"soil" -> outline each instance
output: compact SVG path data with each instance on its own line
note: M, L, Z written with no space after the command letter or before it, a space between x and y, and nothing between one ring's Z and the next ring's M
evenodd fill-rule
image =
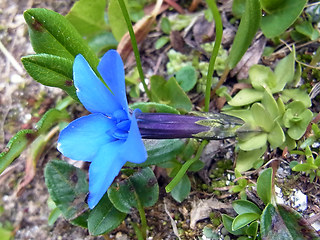
M34 53L30 43L27 28L23 16L23 11L30 8L42 7L54 10L64 15L68 12L75 1L67 0L29 0L25 1L13 0L1 0L0 5L0 39L1 43L0 54L0 148L1 152L18 130L32 128L46 110L52 107L54 103L66 95L59 89L46 87L36 82L27 74L22 65L20 59L23 56ZM0 226L13 231L14 239L21 240L34 239L67 240L134 239L132 227L126 221L110 234L99 237L90 236L87 230L72 225L61 217L51 226L48 225L48 218L51 211L47 203L49 195L44 181L43 170L46 163L51 159L61 157L56 149L57 135L37 163L35 179L22 191L17 195L17 188L23 179L25 172L25 167L28 151L24 151L0 177ZM150 239L178 239L173 230L176 226L183 239L200 239L204 226L212 226L212 219L207 215L195 224L195 229L190 229L190 212L197 207L199 203L218 198L219 206L216 210L211 208L212 214L232 213L230 202L238 196L225 191L220 196L200 190L191 193L185 201L179 204L164 192L164 188L168 182L162 169L155 169L159 176L160 192L159 201L155 206L146 210ZM308 209L302 212L308 220L313 214L312 222L316 222L320 215L319 202L319 183L310 184L306 176L296 175L295 180L291 185L284 180L279 184L285 184L289 189L294 186L308 195ZM154 42L154 36L150 36L148 40L141 46L143 64L146 72L163 74L166 59L165 54L155 50L151 50L150 44ZM234 142L230 141L218 141L209 146L215 149L215 159L232 158ZM198 175L191 177L193 186L202 186L209 182L208 173L216 166L211 162L213 153L208 147L206 154L211 158L207 168ZM137 213L133 212L130 217L138 222ZM288 165L284 164L281 168L288 172ZM195 95L193 100L197 101L199 97ZM223 228L218 222L218 229ZM232 29L228 30L232 36ZM160 63L156 56L160 56ZM204 161L208 158L203 156Z

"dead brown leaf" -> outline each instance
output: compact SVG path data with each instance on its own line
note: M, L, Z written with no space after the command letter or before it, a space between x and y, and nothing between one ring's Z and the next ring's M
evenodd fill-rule
M213 198L202 200L198 199L198 200L193 202L192 204L192 208L190 214L190 227L191 229L195 229L197 221L203 220L204 219L209 218L210 214L212 210L231 209L232 209L232 205L221 202L214 198Z
M237 75L237 79L244 79L248 78L248 74L249 68L253 65L258 63L262 55L264 47L266 43L266 37L262 37L253 43L253 44L244 55L240 61L234 69L230 72L230 76L232 77L236 75Z
M154 23L155 23L156 17L159 13L163 1L162 0L158 0L151 14L151 15L146 16L137 22L133 27L134 33L136 38L137 44L141 43L146 37L147 35L150 31ZM129 32L127 32L122 38L118 45L117 50L118 52L121 56L124 62L126 60L129 55L132 51L131 39L130 38Z

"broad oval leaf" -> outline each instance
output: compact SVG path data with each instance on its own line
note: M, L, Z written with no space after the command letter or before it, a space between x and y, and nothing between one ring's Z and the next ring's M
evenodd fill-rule
M111 29L114 36L117 41L120 42L120 41L126 32L128 32L128 30L126 22L122 14L122 11L118 2L118 0L111 0L109 1L108 12L108 16L110 24ZM125 4L128 5L126 2L125 0Z
M147 167L138 172L135 173L128 178L120 182L117 182L111 185L111 186L108 190L108 196L113 205L120 211L124 213L129 213L132 207L137 208L140 204L142 208L143 207L149 207L153 205L157 202L159 193L159 188L157 180L152 170Z
M142 167L154 165L158 165L171 160L184 150L185 145L185 141L181 139L171 139L151 140L148 139L143 141L146 148L148 155L148 157L146 161L140 164L135 164L128 162L127 161L126 166L135 167Z
M183 90L179 85L175 78L170 78L167 82L163 77L159 76L152 76L150 80L151 82L151 89L152 97L156 102L166 104L175 108L181 112L190 112L192 107L192 104L189 98Z
M253 168L258 161L265 152L267 148L267 144L262 147L251 151L244 151L240 150L236 160L236 170L240 171L238 172L243 172Z
M234 235L238 236L243 235L247 234L246 233L246 229L247 229L246 227L236 230L237 231L232 230L232 225L234 218L231 217L225 214L222 214L222 219L224 227L228 230L227 231Z
M232 106L244 106L261 100L263 96L263 92L262 92L258 90L249 88L247 88L240 90L229 102L228 100L228 104Z
M313 229L307 221L302 218L300 214L289 208L281 205L277 205L277 208L269 203L264 210L261 216L260 226L260 230L262 239L295 239L299 240L312 239L316 240L320 237L318 233Z
M262 17L261 24L261 28L264 34L267 38L272 38L278 36L284 32L298 17L301 13L304 7L307 2L307 0L285 0L275 8L268 14ZM270 1L268 0L262 0L265 1Z
M240 229L246 226L252 222L260 218L260 214L254 213L244 213L242 214L241 214L236 217L235 218L232 223L232 230L235 231Z
M106 0L80 0L75 3L69 12L66 16L66 19L68 19L82 36L89 36L100 32L106 29L106 23L104 19L105 12L106 6Z
M278 121L275 121L272 130L269 132L268 137L268 141L273 149L279 147L285 142L286 138L283 130L280 125Z
M237 213L237 214L252 213L261 214L261 210L259 209L257 205L252 202L245 200L236 200L232 202L232 205L234 209Z
M170 193L171 195L176 201L180 203L189 195L191 188L191 183L187 175L185 174L181 179L178 184L174 187Z
M263 133L258 133L258 134L253 136L249 139L245 141L239 141L238 146L239 144L240 149L244 151L250 151L261 148L265 146L267 142L267 137L268 135L269 134L261 132Z
M75 100L79 101L76 93L76 89L73 83L73 61L66 58L48 54L38 54L34 55L24 56L21 60L26 70L33 79L42 84L47 86L56 87L60 88L68 93Z
M281 205L277 205L278 212L291 235L293 240L294 239L320 239L320 236L310 224L310 223L303 218L300 214L293 209L288 207L289 206Z
M88 209L88 205L84 202L88 192L88 184L86 180L86 174L82 170L71 165L63 161L59 160L52 160L46 165L45 170L45 181L51 198L55 203L58 208L59 208L66 219L71 220L76 219L80 214Z
M191 90L195 85L197 81L197 75L195 70L193 66L184 66L186 67L182 67L176 74L176 79L179 84L184 91L186 92Z
M273 171L272 168L268 168L262 172L258 178L257 183L257 191L258 195L260 198L266 205L271 202L272 194L272 175Z
M251 110L255 123L255 125L260 127L266 132L270 132L272 128L274 122L270 115L263 105L259 103L254 103L251 108Z
M276 87L276 77L272 70L268 67L260 65L253 65L249 70L249 78L253 87L254 88L262 91L265 89L271 89L275 87Z
M127 214L119 211L115 208L109 199L107 194L105 194L98 204L90 213L88 219L88 229L90 233L90 234L95 236L104 234L113 230L120 225L125 218Z

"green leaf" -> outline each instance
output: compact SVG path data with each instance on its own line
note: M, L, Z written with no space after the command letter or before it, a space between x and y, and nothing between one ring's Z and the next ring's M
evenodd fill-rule
M278 105L272 94L268 91L266 90L263 95L263 97L261 101L261 103L265 108L270 115L273 120L274 120L279 117L280 113Z
M170 38L166 36L165 36L158 38L156 42L155 43L155 49L157 49L157 50L161 48L167 44L170 40Z
M235 67L249 47L260 25L261 15L260 0L247 0L244 13L242 15L241 21L234 40L229 56L227 60L228 66L231 69Z
M291 209L285 206L279 205L275 208L272 204L268 204L264 210L261 216L260 226L260 230L262 239L276 239L282 240L292 239L293 240L319 239L319 234L311 227L309 223L301 217L298 213Z
M286 89L282 91L281 98L285 104L291 100L299 101L303 103L305 108L307 108L311 106L311 100L307 93L306 92L299 89Z
M106 6L106 0L80 0L75 3L68 14L66 15L66 19L70 21L77 30L82 36L89 36L97 33L102 31L106 29L106 23L104 19L105 12Z
M319 38L319 32L315 29L314 28L310 21L305 21L295 26L296 31L306 36L311 40L313 41Z
M120 211L124 213L130 213L132 207L138 208L141 202L142 207L148 207L152 206L157 202L159 193L159 188L156 177L151 169L147 167L142 169L141 171L135 173L128 178L120 182L112 184L108 191L108 196L113 205Z
M258 230L258 227L259 225L257 221L254 221L254 223L253 221L247 229L246 234L253 237L253 240L256 239Z
M261 100L263 95L262 96L262 92L255 89L247 88L240 90L229 102L228 100L228 104L232 106L244 106Z
M136 102L138 103L131 104L129 107L134 110L135 109L139 109L143 112L151 112L151 113L155 112L162 113L166 113L179 114L179 111L172 107L165 104L158 103L152 102Z
M26 129L28 130L21 130L13 137L11 139L4 150L0 155L0 173L1 173L10 165L12 161L18 157L21 153L36 137L37 136L34 130Z
M53 225L56 221L61 215L61 210L57 207L53 209L50 213L48 219L48 224L49 226L53 226Z
M14 235L14 233L4 228L0 227L0 235L2 240L10 240L14 238L12 238Z
M151 88L152 98L157 102L169 105L179 110L180 111L187 112L191 111L192 105L191 101L181 87L180 87L175 78L170 78L167 82L163 77L159 76L152 76L150 80L151 80Z
M258 178L257 183L257 191L258 195L260 198L266 205L271 202L272 194L272 172L273 172L272 168L268 168L262 172Z
M287 84L293 81L295 72L295 51L294 49L291 53L281 60L279 62L276 67L274 72L276 77L277 84L275 88L271 89L273 93L278 92L283 90L283 89L286 85Z
M264 34L267 38L272 38L278 36L284 32L295 21L301 13L304 7L307 2L307 0L284 0L283 2L276 7L268 14L262 17L261 24L261 28ZM265 2L269 0L264 0L264 2Z
M171 25L169 19L167 17L163 17L161 20L160 26L162 31L167 34L170 34L171 29Z
M320 237L319 235L311 225L297 212L295 210L283 205L277 205L278 211L292 237L292 239L319 239Z
M257 207L257 205L252 202L245 200L236 200L232 202L232 205L237 214L251 213L255 213L260 215L261 214L261 210Z
M254 213L244 213L239 215L233 220L232 226L232 230L235 231L240 229L254 221L260 218L260 214Z
M246 234L246 227L236 230L237 231L232 230L232 225L234 218L231 217L225 214L222 214L222 219L224 227L228 230L227 231L234 235L238 236Z
M254 88L258 90L263 91L266 89L273 89L276 85L276 77L275 75L270 68L265 66L259 65L253 65L249 70L249 78L251 83L253 87Z
M294 125L290 127L288 131L288 135L292 138L296 140L299 140L304 134L309 124L313 117L313 113L308 109L305 109L305 111L299 115L299 121L293 124Z
M236 170L240 172L243 172L248 170L254 167L255 164L261 157L265 152L267 148L266 144L262 147L251 151L244 151L240 150L236 160Z
M53 55L45 54L38 54L34 55L24 56L21 60L26 70L33 79L42 84L47 86L56 87L60 88L68 93L75 100L79 101L76 93L76 89L73 83L73 61L66 58Z
M97 206L91 211L88 220L88 229L90 233L90 234L95 236L104 234L113 230L120 225L125 218L127 214L119 211L115 208L109 199L107 194L105 194L99 202Z
M118 41L116 40L111 32L102 32L102 33L95 35L92 37L88 39L88 44L90 48L94 51L96 55L101 56L106 52L111 49L116 49L118 44Z
M51 109L44 114L44 115L36 125L35 130L28 129L19 131L14 137L10 140L5 149L0 155L0 173L4 171L11 163L14 159L18 157L25 148L36 139L39 135L48 131L53 125L62 120L67 120L69 117L68 113L64 110L60 111L56 109Z
M245 4L246 0L234 0L232 4L232 12L237 18L241 18L241 17L245 11Z
M195 70L193 66L184 66L186 67L182 67L176 74L176 79L179 84L184 91L186 92L191 90L195 85L197 81L197 75Z
M187 198L190 192L191 188L191 183L187 175L184 175L181 179L179 183L174 187L170 193L173 198L178 202L180 203L186 198Z
M69 120L70 117L67 111L66 110L62 110L54 109L54 108L48 110L37 123L35 127L37 131L37 134L41 134L46 132L51 128L57 123L64 120Z
M259 103L254 103L251 108L251 110L255 123L255 125L260 127L266 132L267 132L271 131L274 122L269 113L268 113L263 105ZM246 150L248 149L244 149L242 150Z
M285 2L285 0L260 0L261 4L261 6L265 12L270 13L274 11L278 8L282 6Z
M129 31L128 30L126 22L122 14L122 13L118 0L110 0L109 3L108 10L108 14L110 26L113 34L116 40L119 42L125 33ZM128 6L127 2L125 1L126 6Z
M288 232L288 231L281 218L276 210L276 209L270 202L263 211L260 221L260 230L262 238L265 239L289 240L293 240L293 239Z
M278 121L276 121L273 127L269 133L267 139L270 144L272 148L276 148L279 147L285 142L286 138L283 130L280 125Z
M291 169L294 171L302 171L306 172L304 171L317 170L318 168L318 166L314 164L306 163L301 163L303 164L298 164Z
M59 160L52 160L46 165L45 170L45 180L50 196L56 205L61 211L64 216L67 220L72 220L77 218L79 214L83 212L88 208L85 199L88 192L88 184L86 180L86 174L82 170L71 165L63 161Z
M244 151L250 151L264 147L266 144L268 135L269 134L261 132L263 133L258 133L257 135L253 135L251 138L245 141L239 140L238 144L240 149Z
M144 140L144 142L148 155L148 156L147 160L143 163L139 164L135 164L127 162L125 166L130 166L132 167L137 166L142 167L154 165L158 165L171 160L177 156L177 154L181 153L183 150L185 146L185 141L184 141L180 139L165 139L161 140Z
M73 62L75 56L79 54L79 53L83 55L93 69L97 67L99 60L94 53L89 47L85 41L69 21L61 15L51 10L39 8L33 8L24 12L24 18L28 25L29 33L32 45L36 53L45 53L62 57L68 59Z

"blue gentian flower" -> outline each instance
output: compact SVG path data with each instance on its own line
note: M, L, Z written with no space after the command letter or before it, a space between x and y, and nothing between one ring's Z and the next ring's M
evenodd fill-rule
M102 58L97 69L110 90L105 85L96 75L82 55L77 55L73 64L74 84L77 90L77 96L86 109L92 114L77 119L70 123L66 128L61 131L58 141L58 150L64 155L74 160L79 160L91 162L89 169L89 189L88 204L91 209L95 207L112 183L115 177L119 174L120 170L127 161L134 163L143 163L147 158L147 153L141 138L135 115L137 110L131 115L129 112L125 89L125 76L123 63L118 53L114 50L109 50Z

